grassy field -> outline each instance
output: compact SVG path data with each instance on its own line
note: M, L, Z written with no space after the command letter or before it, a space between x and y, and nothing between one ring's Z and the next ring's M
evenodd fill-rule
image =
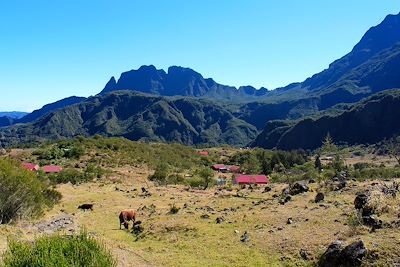
M105 242L119 260L119 266L310 266L333 240L339 239L348 242L362 238L369 249L379 256L376 266L389 266L400 260L400 229L383 229L371 234L365 226L354 227L347 225L348 218L354 211L353 203L356 192L371 186L373 181L361 183L352 181L344 192L328 192L322 205L313 203L313 198L321 185L311 184L311 192L296 196L284 206L272 195L279 194L286 185L274 183L273 190L267 193L262 193L263 188L252 190L239 190L246 197L236 197L237 189L231 191L214 189L205 191L189 190L182 186L156 187L143 179L147 171L127 166L114 170L114 176L105 181L74 186L69 184L61 185L56 188L64 195L61 203L48 211L42 221L49 221L53 218L68 214L72 215L77 225ZM118 214L122 209L132 208L138 210L144 229L144 235L138 238L133 234L125 230L119 230ZM27 222L21 222L14 226L1 226L0 248L5 250L6 236L10 234L25 239L29 239L40 233L34 232ZM391 205L391 211L385 214L387 220L395 220L399 210L399 202L397 198ZM85 212L76 209L81 203L95 203L94 210ZM250 235L250 240L247 244L240 241L240 237L246 230ZM304 262L299 253L301 249L306 250L311 260ZM150 197L141 196L141 187L146 187L152 193ZM173 204L179 207L179 212L173 215L167 214ZM215 221L217 217L223 217L225 221L218 225ZM293 219L293 224L287 224L288 217ZM209 219L200 218L205 214L209 215ZM155 205L155 212L151 211L150 206Z
M146 178L153 173L152 168L135 160L133 164L124 164L131 159L126 157L118 163L115 158L125 154L120 149L107 166L106 151L90 151L79 160L58 163L74 166L83 165L89 161L96 162L107 169L107 174L102 178L92 182L75 185L68 183L55 186L63 196L62 201L35 221L21 221L12 225L0 225L0 252L6 250L8 238L32 240L39 235L53 233L59 229L47 228L60 218L67 218L72 221L58 232L69 234L74 233L84 228L91 235L102 241L112 252L118 262L118 266L314 266L320 256L332 241L341 240L347 244L360 238L364 241L369 252L365 262L366 266L394 266L400 263L400 227L385 227L372 233L368 227L354 223L355 208L353 203L357 192L368 190L376 193L376 199L381 211L379 218L389 223L399 221L400 211L400 199L383 196L379 191L383 184L390 185L393 181L374 180L360 181L350 180L344 189L332 192L324 182L308 184L311 191L293 196L292 200L284 205L279 203L281 192L288 184L278 183L270 184L272 190L264 193L264 185L253 189L242 189L238 187L213 188L206 190L195 190L183 185L156 186ZM137 210L138 214L137 220L141 220L144 231L141 235L136 235L124 229L120 231L118 216L120 211L129 208ZM33 160L32 150L12 150L11 155L16 158ZM231 149L221 148L209 150L214 154L228 157L236 152ZM94 210L85 212L76 208L83 203L94 203ZM325 192L325 201L315 204L314 199L318 192ZM249 242L241 242L241 237L247 231L250 237ZM180 209L176 214L169 214L172 205ZM301 250L306 251L308 260L303 259L300 254ZM152 195L148 196L142 193L142 187L147 189ZM386 156L374 160L389 161ZM223 223L216 223L216 218L223 218ZM357 158L356 162L362 162L362 158ZM348 164L355 159L347 159ZM194 157L193 162L200 161ZM370 160L370 155L364 158Z

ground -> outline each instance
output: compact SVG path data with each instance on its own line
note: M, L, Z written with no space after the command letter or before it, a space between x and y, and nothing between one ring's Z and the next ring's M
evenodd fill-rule
M355 211L353 202L357 192L377 188L384 182L380 181L350 182L342 191L328 191L326 186L317 183L309 184L311 191L297 195L285 205L279 204L279 196L286 184L271 184L272 190L264 193L264 185L255 189L225 188L214 188L207 190L194 190L181 186L158 187L146 180L149 172L146 168L125 166L113 170L112 174L98 181L79 185L64 184L57 187L63 196L62 201L35 222L19 222L14 225L0 227L0 252L6 249L7 237L11 237L29 240L40 234L52 232L61 219L72 218L60 232L69 233L83 228L103 242L112 252L118 260L118 266L312 266L332 241L339 239L347 243L360 239L364 241L376 266L392 266L400 263L400 228L384 228L371 233L368 227L349 225L349 219ZM126 230L119 230L118 214L122 209L136 209L145 232L137 236ZM386 200L388 206L382 217L388 223L398 219L400 202L398 198ZM81 211L76 208L82 203L94 203L94 211ZM325 201L321 203L314 203L314 198L318 191L325 192ZM250 242L241 242L241 237L246 230L249 234ZM168 214L173 205L180 209L177 214ZM309 260L304 260L300 255L300 250L305 250ZM221 217L225 220L221 224L216 223L216 217ZM151 196L142 193L142 186L150 192ZM46 227L38 229L38 225ZM287 224L289 218L293 221Z

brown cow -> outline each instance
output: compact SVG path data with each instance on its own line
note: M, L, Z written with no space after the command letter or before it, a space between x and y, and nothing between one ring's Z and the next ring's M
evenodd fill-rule
M125 229L128 229L129 227L129 221L133 221L134 224L135 222L136 216L136 212L133 210L124 210L120 212L119 216L120 226L120 230L122 224L124 225Z

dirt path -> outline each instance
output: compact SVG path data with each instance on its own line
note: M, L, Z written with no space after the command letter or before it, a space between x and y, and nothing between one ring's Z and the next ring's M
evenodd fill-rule
M151 264L138 254L136 253L132 250L128 248L121 246L116 246L112 249L112 253L117 260L117 266L120 267L152 267L155 266Z

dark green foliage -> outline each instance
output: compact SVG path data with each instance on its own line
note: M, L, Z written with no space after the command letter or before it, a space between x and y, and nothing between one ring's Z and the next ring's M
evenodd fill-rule
M35 173L25 170L20 167L20 163L9 159L0 159L0 224L4 223L8 223L19 218L33 217L41 214L45 206L51 206L60 200L61 196L60 194L52 189L49 189L37 178Z
M81 232L79 235L73 236L59 236L61 235L39 237L34 243L10 240L8 249L4 254L2 267L46 267L50 266L65 267L79 267L83 266L92 267L109 267L116 266L116 262L109 251L105 248L103 244L91 237L85 232Z
M221 104L202 99L152 96L128 91L119 91L107 95L94 97L85 102L63 108L48 114L29 124L15 126L5 129L0 133L4 134L4 142L8 145L23 142L39 141L43 139L58 139L75 137L79 135L86 136L92 136L97 134L105 136L122 136L131 140L174 142L190 145L197 144L206 144L210 145L227 144L239 146L244 146L256 137L258 133L257 129L248 123L236 117L231 111ZM53 157L45 154L46 159Z
M161 162L156 168L154 174L150 176L149 175L149 180L156 182L159 184L167 184L168 169L168 165L164 163Z
M354 107L335 116L323 116L317 119L305 119L300 121L293 126L286 128L280 134L279 138L273 138L273 143L270 135L264 134L261 135L254 144L268 148L275 147L283 149L294 149L298 148L313 149L320 147L323 143L325 136L329 133L336 143L352 145L361 144L370 144L375 143L399 133L400 131L398 120L400 116L400 90L391 90L373 96L353 106ZM263 141L262 137L266 137Z
M314 167L320 171L321 171L322 167L322 164L320 159L320 155L317 155L314 162Z
M80 171L76 169L68 168L61 171L60 173L56 174L52 174L48 176L50 180L53 184L65 183L69 182L73 184L77 184L91 181L96 178L100 178L104 175L105 171L101 167L95 166L92 164L88 164L84 171Z
M368 167L366 166L360 168L360 166L356 166L358 167L350 171L350 176L354 178L359 180L376 179L390 179L399 178L400 176L400 168L398 167L393 167L371 166Z
M33 155L37 155L39 160L45 160L49 161L56 160L63 158L72 159L79 159L85 152L85 150L82 145L77 142L65 141L61 141L56 144L52 146L38 149L33 152Z
M308 160L307 156L304 151L270 151L262 149L255 149L237 153L231 157L231 163L240 165L242 170L249 174L257 174L261 172L267 175L272 173L273 170L278 171L283 171L284 169L288 169L296 165L302 165Z
M205 168L201 168L198 172L198 176L203 180L204 188L203 188L204 190L208 188L211 183L214 176L214 172L208 167L203 167Z

